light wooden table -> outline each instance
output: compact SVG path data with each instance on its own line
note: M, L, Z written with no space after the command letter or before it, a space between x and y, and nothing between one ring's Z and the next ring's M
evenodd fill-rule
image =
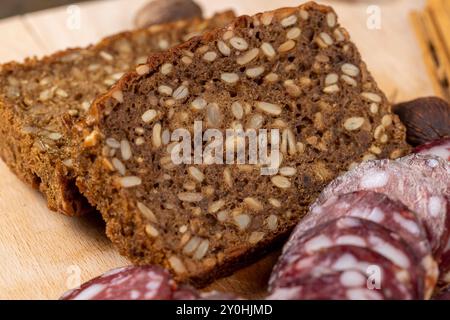
M85 281L104 272L109 269L127 264L127 260L118 254L104 235L104 226L99 217L69 218L49 211L40 194L21 183L0 160L0 299L55 299L79 280ZM367 29L368 3L337 1L320 1L334 6L342 23L350 32L369 68L386 94L397 101L433 94L420 52L408 20L408 14L411 9L423 6L423 0L374 0L370 2L378 4L381 11L381 29ZM0 22L0 62L19 60L31 55L41 56L68 47L83 46L96 41L102 37L132 27L132 20L135 12L146 0L116 0L112 1L87 3L72 8L80 9L81 21L79 29L69 28L67 22L71 11L64 7L7 19ZM264 285L277 254L273 254L260 262L243 270L230 277L217 281L210 288L231 291L253 297L264 295ZM292 0L235 0L221 1L199 0L207 16L216 11L231 8L240 14L250 14L283 6L295 6L301 2Z

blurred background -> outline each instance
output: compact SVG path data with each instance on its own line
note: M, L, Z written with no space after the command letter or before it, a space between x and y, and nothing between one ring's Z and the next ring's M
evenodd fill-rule
M0 9L0 19L12 16L51 8L59 6L68 5L74 3L78 3L92 1L90 0L25 0L1 0ZM381 2L396 1L394 0L335 0L335 2L364 2L371 3L375 4ZM222 2L219 0L211 0L211 2ZM263 0L255 0L254 2L265 1ZM272 3L276 3L278 0L273 0ZM129 0L129 2L133 2L135 0ZM226 4L227 0L222 3ZM416 0L410 0L412 2ZM305 1L299 1L300 3ZM109 0L102 0L107 1Z
M435 92L442 96L449 91L448 87L450 72L450 54L440 51L435 54L435 48L443 47L441 43L429 37L441 29L443 37L449 40L450 0L314 0L319 3L333 6L339 17L339 21L347 28L373 74L391 100L406 100L419 94L426 95ZM86 46L97 42L105 36L142 26L141 20L147 21L164 20L164 15L151 3L155 1L168 7L165 11L173 18L182 12L187 12L186 7L179 2L195 2L202 8L199 14L208 17L217 12L231 9L237 14L251 14L288 6L296 6L308 0L98 0L94 1L80 0L0 0L0 63L13 60L20 61L30 56L41 57L69 47ZM443 20L443 24L437 25L436 14ZM434 6L433 3L440 3L441 7ZM415 20L410 19L415 14ZM449 68L443 69L446 64Z
M1 0L0 9L0 18L4 18L16 15L37 11L68 4L74 3L76 1L70 0ZM78 0L77 2L85 2L89 0Z

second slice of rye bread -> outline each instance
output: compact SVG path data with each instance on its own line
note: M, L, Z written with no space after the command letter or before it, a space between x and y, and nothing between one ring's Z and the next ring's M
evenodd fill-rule
M107 234L122 253L137 264L159 264L171 270L177 279L200 286L229 273L253 259L289 233L307 211L309 205L328 182L357 162L379 158L396 158L409 151L409 146L405 142L405 129L396 116L392 114L386 97L379 89L345 30L338 24L336 15L330 7L309 3L296 8L285 8L253 16L242 16L227 27L207 33L164 53L152 55L147 64L128 74L109 92L95 101L86 120L75 126L74 162L79 189L101 212L107 224ZM174 147L169 134L180 127L192 131L194 120L203 120L203 129L250 128L280 129L282 163L276 176L262 176L258 165L197 164L175 165L171 162L171 151Z
M24 181L42 192L46 198L49 208L68 215L79 215L91 209L86 200L78 191L76 187L68 147L71 137L63 134L66 124L64 118L69 123L83 117L92 102L97 96L106 92L124 73L134 69L139 63L145 63L148 54L166 49L189 39L205 31L226 25L234 19L234 14L230 11L219 14L208 20L196 19L155 26L145 29L121 33L107 38L94 46L63 51L42 59L28 59L22 64L13 62L0 67L0 156L12 170Z

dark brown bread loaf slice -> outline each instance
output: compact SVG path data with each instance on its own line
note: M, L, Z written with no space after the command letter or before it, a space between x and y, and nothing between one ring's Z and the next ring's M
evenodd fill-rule
M207 29L211 29L228 24L234 17L233 12L225 12L207 20L196 19L151 27L146 29L123 33L106 38L98 44L85 48L67 50L42 59L27 59L24 64L10 63L0 67L0 156L21 179L41 191L47 199L49 208L70 215L79 215L90 208L85 198L80 195L74 183L74 176L68 154L67 145L71 138L63 135L64 117L69 117L75 120L83 116L93 99L106 91L126 72L132 70L140 63L144 63L149 53L164 50L176 44L183 42Z
M177 279L201 285L230 272L286 236L307 211L309 205L328 182L356 163L367 159L397 157L409 151L409 147L405 142L405 129L396 116L392 114L385 96L378 88L345 30L338 25L334 11L329 7L308 3L297 8L286 8L249 17L245 16L236 19L230 26L205 34L164 53L152 55L147 64L128 74L107 94L95 101L85 122L75 126L78 138L75 144L73 157L79 189L101 212L107 224L107 234L123 254L138 264L159 264L172 270ZM169 142L170 134L181 127L192 131L194 120L204 120L203 128L251 128L280 129L282 162L278 175L262 176L258 165L240 164L172 164L171 152L175 145Z

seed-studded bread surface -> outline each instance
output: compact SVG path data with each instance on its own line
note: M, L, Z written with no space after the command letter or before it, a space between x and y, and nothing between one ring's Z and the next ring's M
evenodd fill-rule
M124 73L133 69L140 63L145 63L149 53L164 50L200 34L205 30L223 26L231 22L234 17L233 12L226 12L215 16L210 20L197 19L156 26L135 31L122 33L105 39L98 44L87 48L67 50L42 59L27 59L24 64L10 63L0 67L0 155L12 170L23 180L41 191L47 199L50 208L68 215L79 215L90 208L85 198L81 196L75 186L71 160L66 147L71 138L63 134L64 118L70 123L83 116L95 97L107 91Z
M337 24L335 12L329 7L308 3L297 8L286 8L249 17L239 17L228 27L207 33L167 52L150 56L147 64L128 74L107 94L95 101L85 122L74 127L79 140L73 159L78 175L77 183L80 189L101 212L107 223L107 233L122 253L138 264L160 264L170 269L179 280L201 285L230 272L286 236L307 211L309 205L328 182L357 162L377 158L395 158L409 151L404 128L396 116L392 114L385 96L378 88L345 30ZM195 120L203 120L203 129L252 128L279 129L281 138L280 150L282 157L278 175L262 176L258 165L240 164L173 164L171 154L175 144L169 141L170 133L181 127L191 131Z

